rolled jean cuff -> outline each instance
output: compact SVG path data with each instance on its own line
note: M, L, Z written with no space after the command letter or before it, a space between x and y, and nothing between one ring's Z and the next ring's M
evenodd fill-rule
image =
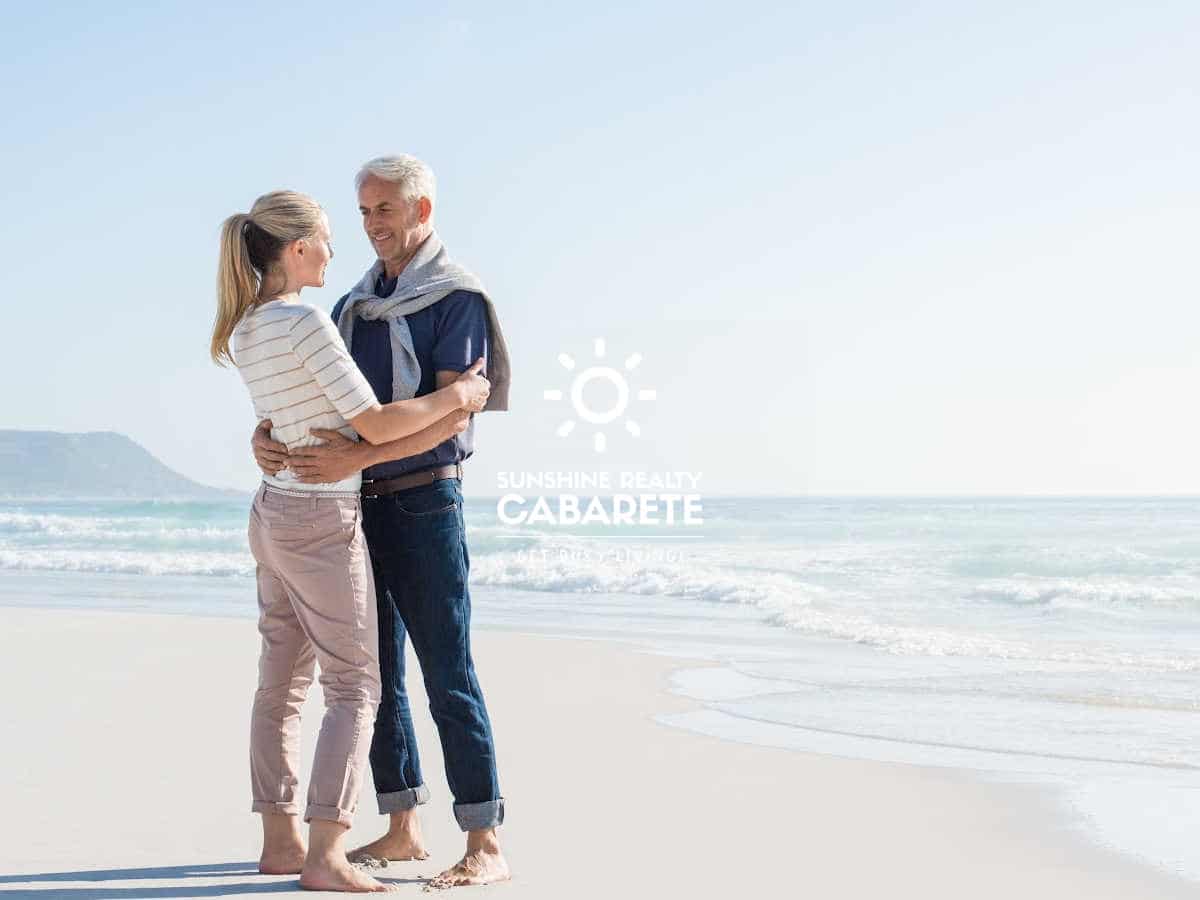
M263 801L256 800L252 802L252 812L266 814L287 815L294 816L299 815L299 808L297 803L288 801L289 802Z
M456 820L463 831L479 830L497 827L504 822L504 797L495 800L468 804L455 804L453 809Z
M343 810L337 807L309 804L305 811L304 821L308 823L315 819L333 821L347 827L353 825L353 811Z
M416 787L399 791L377 794L377 798L380 814L387 814L406 811L429 801L431 795L426 785L422 784Z

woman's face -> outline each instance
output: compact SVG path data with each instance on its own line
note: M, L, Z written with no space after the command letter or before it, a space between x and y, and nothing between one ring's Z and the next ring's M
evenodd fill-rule
M326 267L333 256L333 250L331 242L331 234L327 217L322 215L317 232L303 242L303 252L299 254L297 261L299 270L297 273L301 286L324 287Z

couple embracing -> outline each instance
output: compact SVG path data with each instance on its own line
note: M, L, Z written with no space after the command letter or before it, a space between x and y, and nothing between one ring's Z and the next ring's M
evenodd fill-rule
M320 287L333 250L328 217L312 198L289 190L267 194L223 224L218 277L218 305L211 346L213 360L237 365L260 423L253 436L254 453L264 476L251 508L248 540L256 562L261 649L251 725L252 810L262 814L263 838L260 872L299 875L302 888L362 892L390 890L365 870L384 860L427 858L415 809L431 797L423 779L405 685L405 642L412 639L440 739L457 822L468 837L465 856L430 883L438 887L501 881L510 875L495 832L504 819L491 726L470 651L469 557L463 520L462 463L473 451L472 413L507 409L510 361L495 309L476 276L450 260L432 225L436 186L430 167L408 155L366 162L355 179L363 226L379 259L330 314L299 300L303 287ZM318 664L325 705L305 806L297 799L300 711ZM386 835L350 853L344 845L370 759L380 813L391 816ZM300 818L310 825L306 843Z

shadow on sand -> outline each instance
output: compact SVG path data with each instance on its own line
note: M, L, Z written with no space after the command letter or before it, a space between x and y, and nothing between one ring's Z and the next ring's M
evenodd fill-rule
M267 880L257 872L257 864L253 862L226 863L121 869L93 870L0 875L0 898L62 898L106 900L141 900L145 898L198 898L294 892L301 891L297 879ZM104 887L100 885L81 887L56 887L55 882L118 882L138 880L153 880L174 881L204 878L225 878L234 876L252 876L255 881L180 884L172 885ZM397 883L424 883L428 879L420 877L396 878L372 872L380 880Z

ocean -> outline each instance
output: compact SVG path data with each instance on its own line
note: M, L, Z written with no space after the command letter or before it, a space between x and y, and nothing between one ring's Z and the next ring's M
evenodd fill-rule
M467 506L474 618L479 627L631 642L649 651L690 658L674 677L673 689L701 702L694 712L659 717L664 724L737 740L852 757L971 769L990 778L1053 785L1076 825L1104 844L1200 882L1200 535L1200 498L717 498L703 501L704 525L687 529L504 526L492 500L471 498ZM255 616L253 565L245 540L248 499L218 502L0 502L0 604L245 617Z

